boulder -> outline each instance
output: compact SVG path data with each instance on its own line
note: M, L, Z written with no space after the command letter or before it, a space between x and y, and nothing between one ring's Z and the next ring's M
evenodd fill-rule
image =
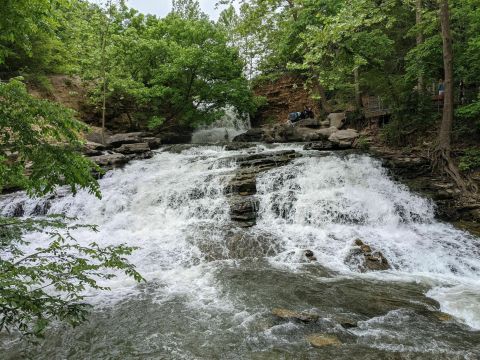
M98 165L102 167L117 167L122 165L128 162L130 159L126 156L122 154L118 153L114 153L110 154L105 154L103 155L90 157L90 159Z
M287 320L297 320L303 322L313 322L317 321L319 317L318 315L300 312L298 312L286 309L280 308L274 308L272 311L272 315L273 315L279 318Z
M303 119L296 122L294 124L295 127L301 127L314 128L318 128L320 127L320 123L318 120L311 118L306 118L308 119Z
M329 120L329 125L337 128L338 129L342 129L346 122L346 113L344 112L340 112L342 113L330 113L327 117L328 122Z
M310 261L316 261L317 259L314 254L313 251L309 250L305 250L304 253L305 257Z
M312 334L308 336L307 335L307 340L313 347L320 348L326 346L340 346L341 344L340 340L334 335L326 334Z
M356 239L354 243L355 247L351 250L346 259L346 262L361 272L374 271L387 270L391 268L387 260L380 251L374 251L370 246L366 244L360 239Z
M153 150L157 149L161 146L162 142L160 138L156 137L144 137L142 140L147 143L150 149Z
M118 147L124 144L141 143L142 141L142 136L144 136L144 133L140 132L134 132L130 133L122 133L113 135L108 138L107 143L113 147Z
M123 144L115 150L117 152L123 154L136 154L148 152L150 151L150 147L149 147L148 143L132 143L130 144Z
M250 129L246 132L234 137L233 142L260 142L264 140L265 134L265 130L262 128L254 128Z
M304 145L304 150L315 150L319 151L328 150L334 150L338 148L337 144L327 140L323 140L325 141L320 141L308 143Z
M106 150L106 146L102 145L102 144L90 141L87 141L84 146L83 151L83 153L87 156L97 156L102 155L103 151Z
M358 138L359 134L356 130L352 129L348 129L346 130L340 130L333 133L329 136L328 140L335 143L339 146L343 148L348 148L352 147L354 140Z

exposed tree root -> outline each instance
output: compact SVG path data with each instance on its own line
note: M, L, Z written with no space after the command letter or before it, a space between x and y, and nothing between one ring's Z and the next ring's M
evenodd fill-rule
M451 178L455 183L459 189L463 191L472 195L478 195L478 187L475 183L470 177L461 175L459 169L453 161L451 157L450 150L441 147L437 147L431 154L431 158L433 169L445 174Z

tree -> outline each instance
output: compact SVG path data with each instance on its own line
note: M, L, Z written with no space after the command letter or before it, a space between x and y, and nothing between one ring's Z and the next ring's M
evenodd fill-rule
M115 270L120 270L139 281L143 279L125 257L135 249L124 245L103 247L95 243L82 245L73 238L73 231L79 227L96 228L88 225L72 225L73 220L58 216L50 216L43 219L8 218L0 217L0 331L17 331L23 334L41 336L50 321L60 320L76 326L85 319L89 307L82 292L87 288L105 289L96 281L112 278ZM87 126L74 119L72 111L50 101L37 99L29 95L24 84L18 78L6 83L0 83L0 191L7 187L22 187L30 196L39 196L53 193L58 186L68 186L74 194L83 188L100 197L99 185L92 175L92 170L99 171L97 167L78 152L82 144L79 135ZM33 237L50 239L43 247L29 240Z
M434 165L449 174L459 187L466 189L466 185L451 157L451 134L453 126L454 116L454 99L453 76L453 56L452 39L450 27L450 20L448 0L441 0L439 13L441 26L441 33L443 45L444 79L444 84L445 88L444 99L443 112L438 139L437 147L434 153Z

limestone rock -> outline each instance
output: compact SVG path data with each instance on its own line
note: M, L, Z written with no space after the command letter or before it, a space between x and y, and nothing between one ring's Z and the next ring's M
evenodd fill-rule
M310 118L306 118L308 119L303 119L296 122L294 124L295 127L301 127L314 128L318 128L320 127L320 123L318 120Z
M337 144L342 147L352 147L354 140L358 138L359 134L356 130L352 129L349 129L345 130L340 130L333 133L329 136L328 140L333 142Z
M280 308L275 308L271 311L273 315L282 319L289 320L298 320L304 322L314 322L318 320L319 316L314 314L303 313L297 312L291 310Z
M326 334L312 334L308 336L307 335L307 340L313 347L320 348L326 346L340 346L341 344L340 340L334 335Z
M147 152L151 151L150 150L148 143L142 142L140 143L122 144L121 146L116 149L116 152L123 154L137 154Z
M113 135L108 138L107 143L112 146L114 147L118 147L124 144L141 143L142 141L142 136L144 136L144 133L140 132L133 132L131 133L122 133Z
M90 141L87 141L84 146L83 151L83 153L87 156L97 156L102 155L102 152L107 149L106 148L105 146L99 143L94 142Z
M141 139L144 141L142 142L146 142L151 150L154 150L159 148L161 144L162 143L160 138L156 137L145 137Z
M327 120L329 121L330 126L336 127L338 129L342 129L346 122L346 113L344 112L340 112L342 113L331 113L327 116Z
M114 153L110 154L106 154L98 156L94 156L90 158L90 159L98 165L102 167L108 167L106 166L116 167L120 166L128 162L129 158L122 154L117 153Z
M324 141L318 141L305 144L303 149L306 150L315 150L319 151L328 150L334 150L338 148L338 145L332 142L327 140L322 140Z
M363 242L362 240L358 239L354 243L356 247L352 249L346 259L346 262L352 266L357 268L360 272L387 270L391 268L387 260L380 251L373 251L371 247Z

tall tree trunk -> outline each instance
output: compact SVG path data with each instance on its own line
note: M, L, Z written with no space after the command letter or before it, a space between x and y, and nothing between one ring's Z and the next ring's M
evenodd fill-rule
M452 40L450 28L449 9L448 0L440 0L440 11L441 33L443 44L444 78L444 85L445 89L442 121L441 123L437 146L433 155L434 166L447 174L456 182L457 186L463 190L467 191L467 184L474 186L470 181L466 180L461 176L457 167L452 160L451 155L451 136L454 118L454 105L453 82L453 57Z
M355 68L354 71L354 82L355 94L355 98L357 110L360 110L361 106L362 106L361 97L359 77L359 72L358 68Z
M422 22L422 16L423 0L416 0L416 25L419 26ZM424 90L425 85L424 84L423 74L419 72L418 77L417 84L418 92L422 93ZM421 45L424 41L423 33L421 29L419 29L417 33L416 42L417 46Z
M440 11L441 29L443 44L444 79L445 92L444 95L443 116L438 141L438 147L447 151L450 151L451 141L451 133L453 125L454 113L453 75L453 57L452 40L450 28L448 0L441 0L440 7Z

